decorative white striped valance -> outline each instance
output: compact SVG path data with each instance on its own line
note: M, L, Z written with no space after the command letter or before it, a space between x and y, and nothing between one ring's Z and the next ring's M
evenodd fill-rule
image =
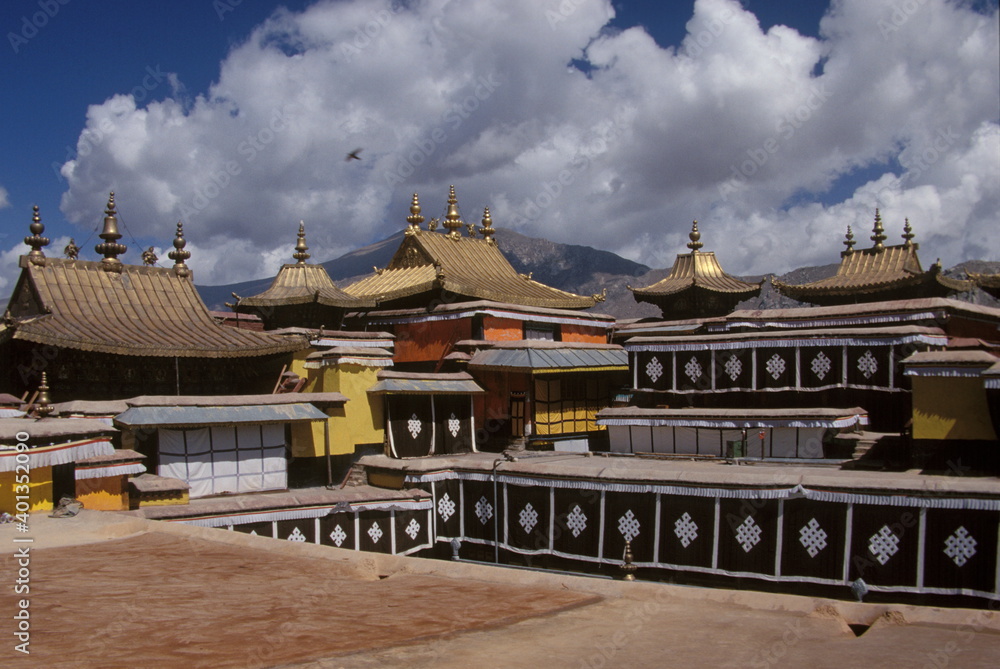
M29 456L28 466L32 469L60 465L91 457L112 455L115 451L109 438L100 438L74 441L47 446L30 448L26 451L20 452ZM19 454L15 449L0 451L0 472L10 472L15 471L18 465L17 458Z
M433 507L430 499L424 500L405 500L371 503L342 503L317 507L305 507L275 510L263 510L256 512L245 512L196 517L171 518L164 520L205 527L223 527L256 523L299 519L322 518L332 513L373 511L377 510L412 511L427 510Z
M859 414L836 419L718 419L664 418L626 417L605 418L597 417L597 424L604 426L680 427L696 427L718 429L769 428L842 428L868 424L868 419L866 415Z
M624 347L628 352L677 352L719 350L742 350L746 349L839 346L869 347L919 343L931 346L947 346L947 336L941 335L918 334L902 335L891 337L835 337L832 332L830 337L818 338L769 338L711 341L707 340L671 343L663 342L643 342L635 343L625 342Z
M98 467L78 467L75 471L75 479L79 480L101 478L116 476L139 474L145 473L147 469L142 463L126 463L114 464Z

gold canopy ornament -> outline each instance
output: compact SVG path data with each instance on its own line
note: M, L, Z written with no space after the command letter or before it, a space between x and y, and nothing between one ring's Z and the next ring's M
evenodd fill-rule
M854 251L854 247L855 243L854 234L850 225L847 225L847 231L845 237L845 241L841 243L843 243L846 247L845 251L842 252L842 257L851 255Z
M492 219L490 213L489 207L485 207L482 221L482 226L479 230L479 232L486 241L491 244L497 244L494 238L495 230L492 226Z
M876 208L873 230L873 234L870 238L874 243L872 248L877 252L884 250L884 241L888 238L885 234L880 213L878 208Z
M418 194L414 193L412 197L412 200L410 208L410 215L406 218L408 226L404 233L407 235L413 235L420 232L420 226L423 222L424 218L421 214L421 208L419 203Z
M699 241L701 236L697 224L697 220L694 220L692 226L692 230L689 234L689 239L691 240L687 245L688 248L692 250L692 252L698 252L699 249L703 247L703 243Z
M293 259L297 260L297 264L304 265L310 257L306 243L305 238L304 221L300 221L299 229L297 235L297 241L293 255Z
M183 233L183 225L181 221L177 222L176 235L173 241L174 250L168 253L168 257L175 262L173 269L175 274L180 277L186 277L190 275L190 271L185 261L191 257L191 253L185 250L186 244Z
M443 226L448 230L447 237L458 240L461 236L459 229L465 225L462 220L458 210L457 200L455 192L455 187L451 185L448 200L448 207Z
M118 230L116 208L115 210L114 192L111 191L105 212L104 225L100 238L105 241L95 246L95 251L104 256L101 262L102 267L107 271L122 273L122 264L117 256L126 253L127 247L117 242L122 236Z
M904 246L908 247L912 247L914 245L912 241L915 236L912 231L912 227L910 223L908 218L906 218L904 226L904 233L901 235L904 240Z
M32 248L28 255L29 261L36 265L45 263L45 257L42 248L50 243L50 240L42 235L44 231L44 224L41 223L38 206L34 204L32 222L29 227L32 235L24 238L24 243Z
M74 238L70 238L69 242L64 248L64 254L66 258L72 260L77 260L80 249L75 243Z

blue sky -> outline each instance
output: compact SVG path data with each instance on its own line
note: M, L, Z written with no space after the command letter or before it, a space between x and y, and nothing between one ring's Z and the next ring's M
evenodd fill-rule
M34 203L39 205L54 256L72 235L90 258L108 189L115 188L132 263L146 246L156 245L163 265L175 224L183 219L198 283L217 284L271 275L291 256L298 220L306 220L313 260L324 261L401 229L412 192L419 192L428 219L443 210L448 184L455 184L466 221L477 221L489 205L495 225L550 239L604 248L656 267L670 266L696 217L707 245L733 273L755 273L835 262L847 224L864 240L876 205L881 206L891 240L910 217L927 265L940 255L947 266L971 258L1000 260L996 221L1000 207L1000 95L996 3L842 1L837 3L706 0L695 2L472 0L312 2L10 0L0 5L3 128L0 135L0 292L10 290ZM346 163L342 155L360 145L363 161Z

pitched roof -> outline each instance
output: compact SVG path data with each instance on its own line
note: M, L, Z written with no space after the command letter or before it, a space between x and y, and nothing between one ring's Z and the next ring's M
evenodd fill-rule
M922 269L917 253L919 245L911 241L913 236L908 219L904 228L904 245L884 246L885 235L880 215L877 209L871 238L874 243L871 249L854 250L853 234L849 226L845 244L848 249L841 253L842 261L835 275L809 283L796 285L774 280L773 284L780 293L797 300L812 301L825 298L847 298L860 295L870 295L873 299L892 291L907 291L912 297L925 296L944 296L950 293L967 291L973 288L974 281L953 279L942 274L940 264L936 263L926 272Z
M484 238L463 237L459 231L465 224L459 219L453 188L449 200L449 213L444 223L447 232L435 232L436 221L430 229L420 229L420 207L415 194L406 236L387 267L345 288L345 292L355 297L375 299L384 302L441 290L466 298L496 301L529 306L570 309L590 308L602 300L601 296L581 296L545 285L517 272L496 245L487 208L480 231Z
M725 273L715 256L714 252L701 252L700 232L695 221L689 234L691 241L686 245L691 249L690 253L677 255L675 262L668 276L655 284L644 288L630 288L638 301L657 302L656 298L674 295L696 287L711 292L740 294L740 299L745 299L759 292L763 282L752 283L743 281Z
M21 256L22 273L7 309L12 319L13 338L62 348L127 355L159 357L198 357L221 358L258 356L301 350L309 344L303 337L283 337L227 327L215 321L199 296L189 275L182 276L173 269L147 266L119 265L119 271L109 271L103 262L47 258L29 260L28 256Z
M487 349L476 352L469 363L469 368L523 371L548 372L584 371L588 372L605 371L622 371L628 369L628 354L620 345L545 341L543 340L525 340L516 342L499 342Z

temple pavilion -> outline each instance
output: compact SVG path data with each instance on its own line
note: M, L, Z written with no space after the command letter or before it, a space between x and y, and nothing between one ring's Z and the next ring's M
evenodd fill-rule
M100 243L94 249L104 257L98 261L80 261L76 245L67 246L67 258L46 257L42 249L49 244L36 206L26 243L32 250L19 260L21 272L0 326L0 356L5 362L5 387L16 395L35 390L41 371L46 371L53 388L54 401L119 399L145 394L218 394L270 392L286 358L309 343L300 336L281 336L227 327L215 322L196 290L186 261L190 256L179 222L169 257L175 261L173 267L156 267L153 252L144 253L144 265L128 265L118 259L128 249L118 241L120 236L113 192L108 200Z
M782 294L799 301L825 306L933 297L947 297L973 289L976 284L971 280L954 279L943 275L940 261L934 263L928 271L923 270L917 254L919 245L913 241L914 235L908 218L904 224L903 244L885 246L886 237L880 213L876 208L872 235L873 247L856 251L853 231L849 225L844 243L847 248L841 252L841 263L835 275L816 281L803 284L789 284L774 280L773 285Z
M697 221L694 221L687 246L691 252L678 255L668 276L655 284L644 288L628 287L637 301L651 303L660 308L664 318L679 319L715 317L727 314L740 302L759 295L763 282L745 282L724 272L714 253L699 250L703 247Z
M323 265L306 263L310 257L306 243L304 223L300 222L297 241L293 255L295 263L283 265L267 290L257 295L244 298L237 296L235 304L230 305L237 313L256 315L263 321L265 330L291 327L339 329L348 310L375 306L375 299L349 295L335 285Z

